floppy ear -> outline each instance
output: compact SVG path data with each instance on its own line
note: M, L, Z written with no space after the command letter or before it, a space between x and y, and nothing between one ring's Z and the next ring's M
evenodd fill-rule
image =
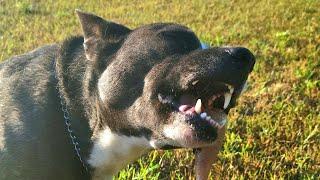
M83 12L79 10L75 10L79 18L82 27L84 38L84 47L86 55L88 59L93 60L94 57L105 43L112 42L116 42L122 39L125 35L131 31L131 30L126 27L122 25L107 21L100 17L93 14Z

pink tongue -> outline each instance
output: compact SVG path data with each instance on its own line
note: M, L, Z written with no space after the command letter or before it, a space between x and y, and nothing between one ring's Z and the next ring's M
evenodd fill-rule
M195 164L196 180L207 180L209 175L212 164L216 161L219 148L218 148L214 146L210 146L210 147L201 148L200 152L196 153Z
M179 107L179 111L186 114L193 115L191 114L196 114L195 109L195 107L190 105L182 105Z
M209 175L212 164L217 160L217 156L220 149L223 143L225 128L221 128L223 129L218 129L218 137L219 137L212 145L212 146L201 148L199 152L196 153L195 162L195 167L196 180L207 180ZM182 104L184 105L179 106L179 111L183 113L193 115L191 114L196 114L194 106L186 104ZM221 112L216 114L217 118L224 119L226 118L224 113Z
M224 141L225 128L223 127L222 129L218 129L218 138L211 146L202 148L201 147L200 151L195 154L195 168L196 180L207 180L213 163L217 160L218 153L222 146Z

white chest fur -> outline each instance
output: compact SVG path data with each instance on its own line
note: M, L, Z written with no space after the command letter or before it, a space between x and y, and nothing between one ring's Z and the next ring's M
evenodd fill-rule
M111 132L109 128L107 128L100 133L98 137L94 143L88 162L91 166L95 168L94 176L93 179L112 179L112 175L113 175L123 168L129 163L135 160L143 154L152 148L151 147L149 141L145 137L141 137L127 136L121 135Z

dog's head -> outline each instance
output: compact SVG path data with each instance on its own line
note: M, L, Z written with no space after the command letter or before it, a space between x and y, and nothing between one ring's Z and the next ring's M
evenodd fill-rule
M148 25L132 30L121 25L106 21L94 15L78 12L84 33L84 44L87 60L105 62L105 68L99 79L97 86L100 98L107 110L117 123L107 122L111 130L131 135L144 136L148 139L153 147L161 149L182 147L191 148L199 148L211 145L217 138L219 129L225 126L227 119L227 114L234 105L243 88L249 74L252 70L256 59L248 49L241 47L214 47L202 50L199 40L191 30L181 25L166 23Z

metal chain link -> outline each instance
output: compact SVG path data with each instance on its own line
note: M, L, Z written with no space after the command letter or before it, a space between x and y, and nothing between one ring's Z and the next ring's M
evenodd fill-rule
M88 172L88 168L86 164L83 160L80 153L80 146L79 144L76 136L72 129L71 124L71 118L69 111L68 111L66 103L63 96L62 95L59 89L59 83L58 83L56 87L57 91L58 91L58 95L60 99L61 109L63 113L64 121L66 127L66 131L67 130L76 154L78 158L86 172ZM56 71L54 71L54 75L57 81L59 82L59 79L58 79ZM56 69L56 65L55 63L55 67Z

